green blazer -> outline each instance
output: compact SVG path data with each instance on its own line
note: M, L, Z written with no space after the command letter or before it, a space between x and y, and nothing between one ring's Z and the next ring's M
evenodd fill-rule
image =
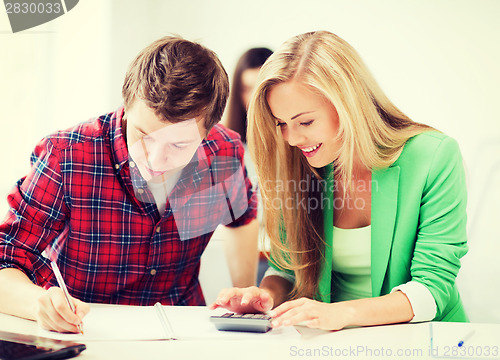
M376 297L390 293L392 288L412 280L420 282L429 289L435 300L437 308L435 320L448 321L468 321L455 283L455 279L460 268L460 259L468 251L466 232L466 206L467 198L465 176L462 159L458 145L455 140L439 132L425 132L408 140L399 158L389 167L372 171L371 220L371 262L372 296ZM325 239L326 243L325 257L320 278L317 299L326 302L330 302L332 265L332 248L333 206L326 206L324 210ZM329 179L327 189L333 189L333 179ZM333 197L332 191L326 191L325 196Z

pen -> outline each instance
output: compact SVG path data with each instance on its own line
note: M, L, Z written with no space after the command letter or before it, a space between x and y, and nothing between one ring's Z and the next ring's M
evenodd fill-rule
M70 300L68 291L66 285L58 267L55 261L51 261L51 266L55 275L57 281L65 296L67 303L70 307L71 311L75 313L76 310L71 300ZM79 331L82 335L84 334L83 329L81 323L77 325Z
M462 347L464 345L465 341L469 340L474 334L475 332L475 330L473 330L471 331L462 338L463 339L458 342L458 347Z

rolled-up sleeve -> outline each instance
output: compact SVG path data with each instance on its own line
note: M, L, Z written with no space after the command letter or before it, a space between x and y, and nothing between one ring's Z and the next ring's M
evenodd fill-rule
M34 283L41 284L51 275L47 260L43 257L42 253L64 226L66 208L64 204L62 186L62 180L57 153L49 139L44 139L36 147L31 157L31 169L28 175L17 182L16 186L12 189L7 198L10 209L4 221L0 226L0 268L17 268L25 272Z
M458 144L452 138L445 138L438 147L435 152L423 191L421 202L417 239L410 270L412 281L416 281L424 285L431 292L436 304L436 317L440 316L449 302L455 280L461 265L460 258L464 256L468 250L466 230L466 208L467 196L464 167Z

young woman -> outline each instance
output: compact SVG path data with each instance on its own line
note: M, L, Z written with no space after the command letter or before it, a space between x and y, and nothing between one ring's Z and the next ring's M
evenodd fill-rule
M467 251L466 226L466 186L461 154L454 140L428 126L414 122L396 108L382 92L354 49L337 36L324 30L296 36L288 41L270 57L260 71L257 88L249 107L249 144L257 170L263 200L265 225L272 243L270 267L259 287L224 289L212 307L223 307L239 312L271 311L274 326L302 324L317 328L335 330L354 325L358 326L434 320L451 321L468 321L454 282L460 267L460 259Z
M229 128L239 133L244 144L247 144L247 113L250 97L256 84L257 76L261 67L267 59L273 53L270 49L263 47L253 48L246 51L239 59L234 72L231 90L227 109L223 123Z

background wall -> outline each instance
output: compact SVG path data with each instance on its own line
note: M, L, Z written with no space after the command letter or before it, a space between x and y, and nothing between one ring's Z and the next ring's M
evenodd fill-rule
M217 52L230 75L240 54L249 47L264 46L274 49L291 36L311 30L326 29L340 35L357 49L389 97L414 120L432 125L457 139L461 146L468 174L470 198L469 208L470 252L464 260L463 279L459 279L468 290L474 283L474 290L462 291L464 299L470 303L475 318L486 321L493 320L488 305L500 296L500 270L493 265L500 249L497 223L500 213L500 195L496 188L499 180L500 158L500 123L497 109L500 79L500 1L490 0L302 0L277 1L273 0L246 2L223 0L200 0L182 1L160 0L82 0L72 11L53 21L22 33L12 34L6 13L0 10L0 166L0 214L7 212L5 195L13 185L28 169L30 152L39 139L50 132L114 109L121 104L120 90L126 68L138 51L157 38L169 33L175 33L191 40L197 40ZM500 309L494 312L500 322Z

